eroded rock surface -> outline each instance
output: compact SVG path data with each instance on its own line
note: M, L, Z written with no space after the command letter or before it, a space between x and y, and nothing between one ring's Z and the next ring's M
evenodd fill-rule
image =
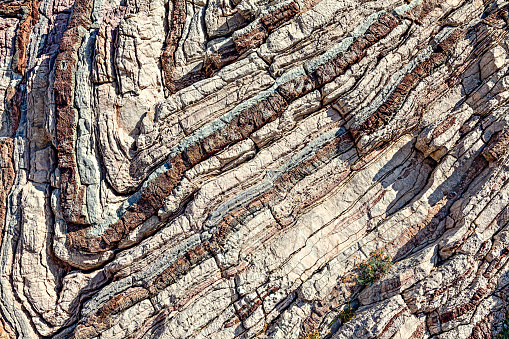
M509 300L509 4L501 0L88 0L0 0L0 338L307 338L494 338L502 330ZM381 278L366 287L358 282L359 266L375 252L388 255L393 265ZM344 310L354 310L355 316L345 322Z

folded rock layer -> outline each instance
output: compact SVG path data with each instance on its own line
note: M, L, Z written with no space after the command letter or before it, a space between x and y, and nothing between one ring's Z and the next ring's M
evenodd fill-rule
M509 72L509 3L501 0L111 0L0 0L0 338L208 338L437 338L501 338L509 329Z

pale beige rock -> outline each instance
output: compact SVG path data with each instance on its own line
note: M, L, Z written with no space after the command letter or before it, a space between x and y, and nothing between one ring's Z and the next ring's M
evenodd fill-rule
M168 338L172 339L323 338L490 338L502 329L509 298L508 258L509 238L509 144L507 4L503 1L455 0L374 0L203 0L105 1L41 0L37 5L21 0L0 3L0 179L4 186L0 196L0 338ZM360 264L369 262L377 250L392 262L390 269L366 287L358 280ZM340 320L350 307L356 315L347 321ZM15 67L21 59L25 72Z

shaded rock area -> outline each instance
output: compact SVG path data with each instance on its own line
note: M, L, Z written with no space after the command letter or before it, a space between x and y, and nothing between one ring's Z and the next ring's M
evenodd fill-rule
M509 294L509 2L499 0L0 0L0 338L164 338L175 339L322 338L495 339L508 330Z

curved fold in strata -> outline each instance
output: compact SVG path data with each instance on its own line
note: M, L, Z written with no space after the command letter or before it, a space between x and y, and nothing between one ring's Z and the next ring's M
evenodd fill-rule
M317 335L327 338L380 337L423 338L458 338L494 336L501 330L509 294L507 288L509 176L507 172L509 73L508 7L501 1L446 0L308 1L241 0L105 1L42 0L40 5L9 0L0 4L0 92L4 94L1 125L0 226L0 337L109 338L287 338ZM358 280L359 264L371 261L378 250L393 262L388 272L368 287ZM356 316L348 321L344 315L354 309ZM19 49L22 62L13 59Z

